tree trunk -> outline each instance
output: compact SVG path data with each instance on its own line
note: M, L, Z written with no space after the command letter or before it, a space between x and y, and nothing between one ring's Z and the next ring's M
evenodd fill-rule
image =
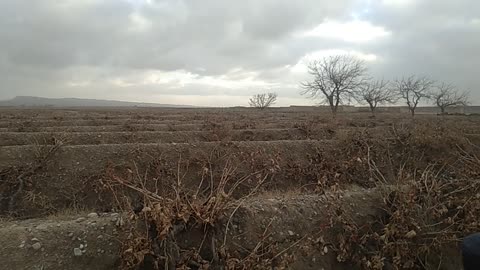
M441 110L441 114L444 115L445 113L445 107L441 106L440 108Z
M412 108L410 110L412 118L415 116L415 110L416 109Z
M333 97L331 97L328 99L332 114L333 118L335 118L337 113L338 102L336 103L334 102Z
M338 107L334 105L332 106L331 107L331 111L334 119L335 118L336 118L337 113L337 109Z
M370 105L370 109L371 111L372 117L375 117L375 109L376 109L372 104L368 104Z

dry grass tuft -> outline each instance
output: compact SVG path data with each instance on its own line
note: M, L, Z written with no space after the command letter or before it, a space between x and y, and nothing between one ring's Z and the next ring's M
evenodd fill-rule
M369 169L378 186L385 186L384 205L385 216L375 223L366 225L355 223L350 216L346 215L342 205L337 205L332 212L331 227L337 229L335 246L339 261L349 261L360 265L365 269L441 269L449 260L447 254L441 254L450 248L455 249L464 236L480 230L478 219L480 215L480 182L478 178L480 171L480 160L474 151L479 147L469 144L459 133L441 126L434 128L429 125L417 125L411 127L393 127L391 133L395 136L386 139L380 144L368 140L366 135L360 137L367 150ZM393 178L385 176L382 167L372 166L378 164L398 166L393 172ZM387 155L395 151L401 155Z
M205 176L199 184L196 190L187 189L182 181L181 162L179 162L176 181L171 184L171 191L169 195L162 195L148 186L145 179L138 173L127 179L111 171L102 181L103 187L111 191L116 200L119 207L131 213L129 223L130 237L124 244L124 250L122 254L122 269L133 269L137 267L151 269L206 269L223 265L227 269L250 269L251 266L271 263L273 255L267 260L267 255L273 253L273 247L265 243L266 235L259 242L256 248L246 257L239 257L226 248L227 234L230 224L230 220L245 200L256 194L270 175L264 171L259 171L239 177L235 166L228 159L220 175L214 173L208 165L204 167ZM234 198L233 193L246 182L252 182L252 178L257 183L239 198ZM185 234L196 237L188 248L184 248L177 238ZM129 199L135 197L140 199L136 201ZM225 232L218 229L225 227Z
M11 167L4 170L0 171L0 213L13 216L20 212L18 208L22 209L22 207L17 207L23 203L28 203L41 205L43 209L48 209L48 199L41 194L36 193L34 188L35 184L35 176L42 171L54 154L63 144L61 140L54 139L53 145L46 146L36 145L35 158L34 162L22 167Z

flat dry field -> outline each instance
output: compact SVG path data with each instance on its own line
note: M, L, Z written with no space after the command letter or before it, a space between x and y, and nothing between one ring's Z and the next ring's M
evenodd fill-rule
M333 119L329 113L307 108L234 109L84 108L0 108L0 261L9 269L342 269L461 269L458 242L466 235L480 230L480 182L480 116L453 116L417 115L414 120L408 114L378 114L375 118L366 113L343 113Z

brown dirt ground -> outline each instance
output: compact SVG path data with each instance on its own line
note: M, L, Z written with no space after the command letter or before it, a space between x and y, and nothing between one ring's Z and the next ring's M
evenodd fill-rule
M101 213L97 216L91 218L86 213L55 216L45 219L35 219L1 222L0 257L2 264L10 269L113 269L119 265L120 242L128 236L123 223L129 222L127 217L112 213ZM224 219L218 227L222 229L214 237L215 241L222 242L227 231L227 248L234 249L238 246L242 246L242 250L253 250L267 230L269 236L266 242L277 245L279 252L290 247L290 252L295 257L295 261L288 269L323 269L327 270L340 269L358 269L357 266L337 263L334 252L324 252L331 241L329 230L319 234L317 228L328 221L328 197L315 194L291 194L287 195L270 193L245 201L229 220L230 212L226 213ZM378 208L382 201L379 190L353 187L343 195L341 201L349 215L358 222L367 222L382 215L382 210ZM181 248L200 245L202 228L193 229L178 232L177 243ZM79 257L74 255L74 248L79 248L83 251ZM209 256L211 246L206 245L203 252ZM325 245L321 245L315 240L321 237L325 239ZM458 266L459 261L450 261L451 265ZM40 243L40 247L35 250L34 243ZM302 238L302 244L292 245ZM225 230L228 223L229 229Z
M210 141L269 141L280 140L307 139L305 133L297 129L267 129L255 130L251 130L187 131L142 131L120 132L20 132L4 132L0 133L0 146L29 145L49 145L54 144L56 140L60 140L63 144L70 145L113 144L138 143L190 143Z
M433 128L447 126L475 144L480 144L480 117L419 115L413 122L407 115L387 114L372 118L367 114L342 114L335 120L314 110L305 110L288 108L268 110L264 112L245 109L186 109L106 108L24 109L0 108L0 190L1 214L6 218L0 222L0 259L8 269L115 269L119 266L120 242L128 236L110 211L117 211L112 197L102 189L101 179L118 176L126 178L145 177L150 185L161 183L159 194L173 193L169 186L180 178L187 188L197 188L200 179L211 176L217 182L229 161L236 165L231 177L242 177L256 171L268 176L268 180L257 195L251 198L235 212L231 230L226 234L231 249L241 253L253 249L268 226L271 233L269 240L282 249L288 248L299 239L308 240L291 250L295 259L288 269L357 269L356 266L338 263L333 251L325 253L316 240L319 227L326 222L329 206L321 191L326 182L345 191L341 203L356 222L366 224L384 214L379 207L384 203L377 189L372 189L371 174L363 174L365 161L341 144L361 133L364 139L375 141L378 137L394 145L399 138L393 135L410 137L409 128L426 124ZM427 161L439 161L449 158L453 148L443 145L431 149L426 145L428 151L415 166L420 167ZM179 246L186 248L198 245L201 227L178 234ZM444 252L452 255L440 270L460 269L458 246L447 246ZM4 211L9 199L18 187L19 178L24 182L13 213ZM54 138L64 142L43 164L37 160L55 144ZM246 182L234 195L240 197L256 184L252 182ZM222 219L217 239L223 239L226 220ZM411 153L389 153L398 162ZM74 257L73 249L81 245L86 252ZM100 212L100 217L87 218L87 212ZM363 149L365 142L358 140L354 148ZM324 232L326 241L332 241L330 232ZM35 167L34 173L19 177ZM378 164L379 170L386 170L385 164ZM204 253L210 256L207 248Z

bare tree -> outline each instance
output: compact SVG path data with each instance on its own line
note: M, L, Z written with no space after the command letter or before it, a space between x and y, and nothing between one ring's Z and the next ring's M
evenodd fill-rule
M264 93L262 94L257 94L251 97L249 101L249 105L252 107L258 108L263 110L264 109L269 107L275 103L278 97L276 93Z
M340 55L322 58L324 59L311 62L308 66L309 74L313 76L312 81L302 83L303 90L302 94L310 97L311 98L321 98L323 103L327 103L329 105L333 115L335 116L338 110L338 106L346 100L350 100L355 97L355 92L365 81L366 66L364 62L350 55Z
M435 82L425 77L421 77L411 76L409 77L395 80L394 85L395 90L398 92L399 96L403 98L406 102L412 117L415 115L415 111L418 105L421 100L429 98L429 91Z
M468 92L459 92L453 85L445 83L441 83L440 85L437 85L431 95L432 100L436 106L440 108L441 114L445 114L446 108L453 106L466 106L468 103Z
M381 105L389 103L391 104L396 102L398 99L398 95L390 86L390 82L382 79L383 80L369 81L359 87L357 94L357 100L361 103L366 103L369 105L371 112L374 117L375 111L378 105Z

